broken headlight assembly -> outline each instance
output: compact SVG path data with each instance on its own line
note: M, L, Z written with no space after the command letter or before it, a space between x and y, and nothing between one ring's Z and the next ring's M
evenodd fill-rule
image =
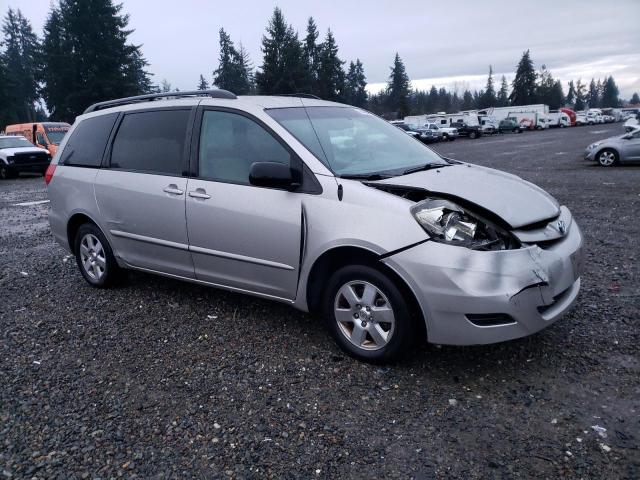
M434 241L476 250L504 250L518 248L519 244L507 231L460 206L448 200L435 198L430 198L420 202L411 208L411 212L416 220Z

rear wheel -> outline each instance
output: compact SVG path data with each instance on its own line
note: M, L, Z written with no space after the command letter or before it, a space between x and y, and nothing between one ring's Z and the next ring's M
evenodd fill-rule
M473 131L469 133L469 138L472 139L478 138L477 137L477 135L475 131Z
M604 167L609 167L614 165L618 163L619 158L618 154L615 150L611 149L605 149L598 153L597 158L599 164Z
M351 265L339 269L330 277L323 299L323 315L330 333L343 351L356 358L373 363L389 361L404 353L410 345L411 338L412 322L407 303L397 286L383 273L376 269L365 265Z
M76 261L81 273L85 279L91 286L99 288L106 288L114 284L121 277L121 270L117 263L110 246L105 236L97 226L91 223L86 223L79 228L76 234L74 246Z

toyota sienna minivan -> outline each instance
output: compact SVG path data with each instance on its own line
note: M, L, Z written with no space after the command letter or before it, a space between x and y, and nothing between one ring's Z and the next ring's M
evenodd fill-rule
M55 238L75 255L81 275L94 287L109 287L129 268L275 300L318 314L340 347L350 355L369 361L386 361L406 351L418 334L435 344L465 345L498 342L533 334L558 320L575 302L580 286L582 234L570 211L538 187L511 174L442 157L396 127L367 111L306 96L239 96L223 90L154 94L91 105L77 120L62 143L45 177L51 202L50 224Z

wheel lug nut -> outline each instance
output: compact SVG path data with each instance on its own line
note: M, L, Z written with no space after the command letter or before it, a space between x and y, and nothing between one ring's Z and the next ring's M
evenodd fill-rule
M367 322L366 321L362 321L361 324L362 327L366 327L367 326Z
M355 313L354 316L354 318L358 319L359 318L359 314L357 313Z

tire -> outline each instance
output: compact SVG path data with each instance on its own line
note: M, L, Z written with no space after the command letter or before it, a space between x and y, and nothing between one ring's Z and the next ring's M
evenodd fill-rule
M412 334L413 324L407 302L394 282L379 270L367 265L349 265L339 269L330 277L323 295L322 306L323 317L328 330L340 348L350 356L370 363L383 363L393 360L408 350L415 335Z
M7 167L6 165L0 164L0 180L6 180L14 178L18 177L17 176L16 172L14 172Z
M598 153L596 157L599 165L603 167L610 167L618 164L619 158L618 152L612 149L604 149Z
M108 242L101 230L95 224L89 223L85 223L79 227L74 240L74 249L77 265L82 275L85 279L92 287L101 288L107 288L115 284L122 277L122 271L118 265Z
M446 139L448 139L448 141L452 142L456 140L456 137L450 136Z
M520 134L523 133L523 129L519 128L516 130L516 133Z
M469 133L469 138L472 139L476 139L477 137L477 133L474 131L473 131Z

